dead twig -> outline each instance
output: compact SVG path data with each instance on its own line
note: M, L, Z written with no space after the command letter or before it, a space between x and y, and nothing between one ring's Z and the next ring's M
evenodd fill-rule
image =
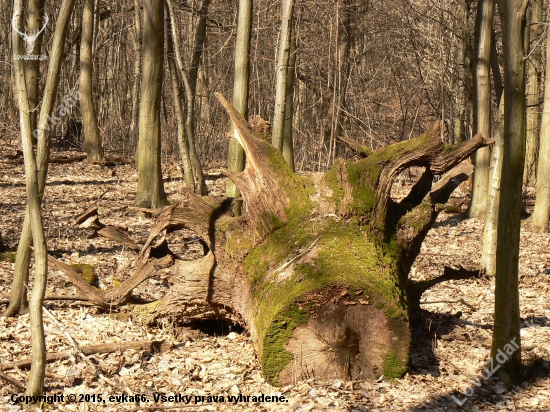
M0 378L3 379L8 382L15 386L19 389L21 390L25 390L25 386L20 382L16 379L0 371Z

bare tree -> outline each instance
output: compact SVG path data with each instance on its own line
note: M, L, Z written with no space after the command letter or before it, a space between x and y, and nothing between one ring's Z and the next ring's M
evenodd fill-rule
M42 394L44 385L46 351L42 315L42 306L47 280L47 247L44 232L40 207L42 190L44 186L47 167L48 149L48 138L38 133L38 152L36 158L33 151L31 138L33 134L30 117L30 109L25 81L24 63L18 59L14 63L15 69L15 76L20 112L20 124L25 170L25 174L28 202L26 216L34 244L35 272L33 287L29 304L29 314L31 330L32 358L31 369L28 380L26 394L33 396ZM60 8L51 56L52 61L48 75L47 84L57 86L56 82L59 77L59 68L62 57L62 46L74 4L74 0L64 0ZM45 96L49 101L44 101L39 122L39 131L46 118L44 108L51 111L54 93L51 89L46 89ZM15 29L12 33L13 50L22 55L22 38ZM14 0L14 13L20 25L23 12L23 5L21 0Z
M542 177L536 180L536 199L534 211L530 219L530 229L539 233L544 233L548 232L550 215L550 180L546 177L550 176L550 76L547 72L545 80L544 95L544 105L541 122L540 139L540 154L537 167L537 176ZM550 44L550 30L548 30L548 36L546 54L546 61L550 62L550 47L547 46Z
M140 100L139 129L138 158L138 185L135 202L136 207L157 208L164 206L168 203L164 190L161 167L161 136L160 109L162 89L164 50L164 3L154 0L144 0L144 20L142 58L143 58Z
M526 0L497 0L502 23L503 40L504 74L504 124L500 194L496 250L495 314L491 355L494 359L502 350L509 356L497 372L500 379L509 384L519 384L523 378L521 358L519 294L519 257L520 225L522 202L522 179L524 164L525 142L525 68L524 33ZM509 351L511 343L519 346L517 350Z
M529 11L529 24L525 30L534 46L531 52L529 43L526 50L529 54L529 58L527 61L527 74L528 78L527 89L527 101L526 150L525 165L523 179L523 184L534 186L536 183L537 158L539 153L540 101L540 80L542 68L542 57L541 36L543 27L542 22L543 15L542 8L542 0L531 0Z
M291 44L291 39L294 4L294 0L283 0L281 3L281 26L279 40L279 46L276 69L276 90L275 105L272 129L272 142L273 146L282 152L283 148L284 129L287 94L287 74L289 63Z
M240 114L246 119L248 118L249 81L250 75L250 46L252 35L252 22L253 0L239 0L238 9L234 64L233 99L232 98L233 105ZM244 170L245 162L245 154L243 149L235 138L231 138L229 143L228 168L230 171L239 172ZM239 197L240 193L237 187L229 178L226 183L226 196L234 198ZM233 206L233 211L236 216L241 215L242 202L238 202ZM232 122L231 132L235 134L235 128Z
M80 57L80 79L79 84L81 96L80 103L85 144L85 148L88 160L90 162L103 160L104 156L102 140L98 126L96 112L94 105L92 90L93 68L92 50L94 22L94 0L83 0L82 34L81 38Z
M480 133L485 137L491 137L491 97L490 74L491 33L494 11L494 0L479 0L474 32L473 85L473 125L474 133ZM488 196L489 180L490 148L482 148L475 153L474 158L475 171L473 177L472 197L468 212L470 217L481 217L485 215Z
M172 90L175 114L177 123L178 144L180 149L180 154L182 162L182 167L187 187L193 192L195 192L195 185L192 166L189 155L189 143L186 135L185 118L185 111L182 103L182 99L174 49L173 35L171 24L169 7L165 2L165 11L166 43L167 55L169 70L172 86Z

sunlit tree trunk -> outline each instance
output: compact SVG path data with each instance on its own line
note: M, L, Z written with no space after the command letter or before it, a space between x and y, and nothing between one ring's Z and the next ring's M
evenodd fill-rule
M246 119L248 118L249 78L250 76L250 46L252 34L252 22L253 0L239 0L238 8L236 42L235 47L234 70L233 97L232 102L237 111ZM243 170L245 165L245 156L244 151L235 138L231 138L229 142L228 169L232 171L239 172ZM232 181L228 179L226 185L226 196L235 198L241 196L237 187ZM234 206L233 211L236 216L241 215L242 202L237 202ZM232 122L232 132L235 132L234 126Z
M38 115L38 99L40 75L39 69L40 67L40 60L31 60L25 61L25 76L30 112L31 125L32 131L36 130ZM28 12L27 33L32 34L41 31L32 47L31 54L36 56L41 55L44 30L42 30L45 22L44 17L44 0L29 0L28 5ZM33 145L37 140L32 135Z
M53 38L43 100L40 109L40 115L37 129L32 133L37 141L37 161L39 197L41 200L44 189L48 167L50 141L50 133L49 116L54 109L57 90L58 90L61 65L63 58L63 48L74 3L74 0L64 0L57 21ZM32 244L31 221L28 208L27 208L18 245L14 270L14 275L10 295L10 302L3 316L12 316L26 312L28 307L26 286L28 282L31 253L30 247ZM74 97L70 102L75 102Z
M281 27L279 37L279 46L276 70L276 92L274 114L272 126L272 142L273 146L281 151L283 150L284 124L286 107L287 93L287 73L289 62L291 43L292 21L294 6L294 0L283 0L281 8Z
M81 38L80 57L80 77L79 84L81 96L80 103L84 135L85 147L87 158L90 162L103 160L104 156L102 141L97 121L96 111L94 105L92 91L93 68L92 49L94 21L94 0L83 0L82 34Z
M286 86L286 98L284 124L282 151L283 157L294 173L295 169L294 149L293 136L294 104L294 85L296 61L296 29L293 17L291 27L291 38L290 53L288 62Z
M459 85L457 95L457 113L455 118L454 131L454 143L456 144L466 140L465 132L466 114L466 110L470 96L471 90L471 64L469 18L469 4L467 0L461 0L459 3L459 15L461 26L461 45L458 49L459 78L458 79Z
M135 206L150 208L160 208L168 203L164 190L161 168L161 144L160 111L163 73L164 47L164 8L163 3L155 0L144 0L144 23L142 57L142 70L139 123L138 162L138 185L135 202Z
M474 38L473 79L473 134L480 133L488 139L491 134L491 98L490 71L491 33L494 11L494 0L479 0L475 25ZM470 206L468 211L469 217L483 217L486 211L489 183L490 149L486 147L477 151L473 157L475 169L473 177L472 197Z
M141 45L142 41L141 24L140 7L139 0L134 0L134 4L135 26L133 32L133 41L135 55L134 66L134 79L132 95L132 107L131 114L130 135L134 144L137 140L135 130L139 120L139 86L141 70ZM133 147L137 147L137 145Z
M41 196L44 187L47 170L49 141L49 135L40 132L44 127L46 116L52 111L59 77L59 71L63 55L61 47L63 43L74 4L74 0L64 0L60 7L57 25L54 35L50 66L48 73L44 100L40 116L37 137L38 148L36 158L33 150L31 137L33 133L29 114L30 110L25 79L25 73L23 61L19 60L14 61L15 75L15 84L19 104L20 124L25 171L25 176L28 202L26 215L34 246L35 268L33 287L29 304L29 315L31 334L31 351L32 361L26 390L26 394L32 396L43 394L46 361L46 352L42 314L42 306L47 280L47 248L40 208ZM13 51L17 54L22 54L22 37L14 30L12 34ZM22 0L14 0L14 16L18 16L20 25L23 12Z
M177 123L177 137L185 180L188 188L193 192L195 191L195 186L191 162L189 156L188 145L185 126L185 115L182 100L176 65L170 17L170 13L167 4L165 4L165 14L166 40L168 64L171 80L175 115Z
M525 69L524 52L525 2L521 0L498 0L499 10L501 16L503 36L504 80L504 124L500 197L498 212L499 219L497 232L495 301L495 314L491 355L495 359L500 350L507 353L508 357L497 372L499 378L508 384L518 384L522 382L523 376L521 358L520 332L519 289L519 256L520 226L522 203L522 180L525 151ZM510 343L517 345L517 349L508 353Z
M503 157L503 133L504 111L504 98L500 98L498 119L495 125L494 136L495 142L491 154L490 183L487 208L484 227L483 248L480 267L485 269L487 274L491 276L496 276L496 248L498 225L498 211L500 199L501 176Z
M523 182L526 185L534 186L536 183L536 176L537 160L539 152L540 100L540 80L542 65L542 49L540 39L543 27L542 22L543 17L541 0L532 0L530 7L530 43L534 45L532 51L526 50L530 55L527 61L528 73L527 96L526 152Z
M540 135L540 155L538 161L538 165L537 174L540 178L536 181L536 199L534 211L530 219L530 229L539 233L544 233L548 231L550 215L550 179L548 178L550 175L550 76L547 72L545 80L544 95L544 106L542 115ZM547 46L546 53L546 61L550 62L550 47ZM547 44L550 44L550 30L548 30L548 35Z

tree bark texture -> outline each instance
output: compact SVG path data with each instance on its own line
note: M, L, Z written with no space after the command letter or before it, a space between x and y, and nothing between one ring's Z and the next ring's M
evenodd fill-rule
M512 342L520 346L519 276L519 258L520 224L522 204L522 178L524 167L526 122L525 113L525 77L524 44L525 12L526 2L519 0L506 1L499 0L498 3L502 21L504 69L504 127L500 197L503 201L499 202L498 217L496 261L495 314L491 355L494 359L499 350L503 351ZM523 378L520 348L509 355L509 359L503 363L497 374L506 384L520 384Z
M548 231L550 215L550 179L546 178L550 175L550 76L546 73L544 93L544 104L541 122L540 139L540 154L537 167L537 175L542 178L537 179L536 186L536 199L534 211L530 219L530 229L536 232L543 233ZM547 46L546 53L546 60L550 59L550 47ZM547 44L550 44L550 31L548 31L548 37Z
M253 0L239 0L237 22L237 28L235 48L234 78L233 89L233 105L240 114L246 119L248 118L249 77L250 75L250 46L252 35ZM245 162L245 156L244 151L235 138L230 138L229 144L228 167L229 171L239 172L244 170ZM226 196L236 198L241 195L237 187L231 180L227 180L226 187ZM239 216L241 214L242 202L238 202L233 208L235 215ZM232 123L231 132L234 133L234 126Z
M142 72L140 100L139 129L138 158L138 186L136 195L135 206L151 208L158 208L168 204L164 190L161 168L161 150L160 109L162 89L164 50L164 9L162 1L146 0L143 7L144 11L144 25L142 55Z
M104 158L103 145L97 121L97 117L93 99L92 87L93 81L93 67L92 48L94 32L94 0L83 0L82 31L80 51L80 77L79 82L80 100L85 146L88 161L92 162L97 161L102 161Z
M37 145L36 157L37 163L39 198L41 199L44 190L48 168L51 138L48 116L54 111L56 93L58 89L61 65L63 56L63 48L74 3L74 0L65 0L62 5L52 41L52 47L50 53L50 63L48 68L43 100L41 106L37 129L32 134L36 133ZM31 255L30 247L32 243L31 222L27 208L17 251L17 257L14 270L14 277L10 294L10 303L3 316L13 316L19 313L24 313L27 309L26 286L29 276L29 267ZM74 99L70 99L73 105Z
M487 137L491 136L491 99L490 72L491 34L494 11L494 0L479 0L474 32L473 87L473 131ZM475 153L473 161L475 168L472 189L472 198L468 212L469 217L483 217L486 211L489 185L490 148L482 148Z
M177 121L177 138L180 151L180 155L182 160L182 167L187 187L193 192L195 192L195 185L192 165L190 160L189 151L189 146L186 134L185 119L185 112L182 99L174 49L173 32L171 27L170 12L167 4L165 4L165 18L167 54L169 70L172 86L175 114Z
M41 395L44 387L46 349L42 316L42 301L44 296L47 278L47 250L41 215L40 205L39 188L36 159L32 148L32 128L30 116L30 110L25 79L25 69L23 61L16 59L14 63L15 71L15 76L20 118L20 127L25 169L25 178L28 204L27 209L33 241L35 248L35 270L34 283L29 304L29 316L31 332L31 344L32 362L26 389L26 394L32 396ZM16 30L12 30L12 39L13 51L18 54L24 54L22 37ZM23 14L23 5L21 0L14 0L14 15L19 18L15 20L20 28Z
M536 186L536 181L537 161L539 154L540 101L540 88L542 65L542 57L541 36L543 27L542 22L543 18L542 5L542 0L532 0L529 9L530 12L529 25L526 30L530 30L530 43L533 44L532 49L527 48L525 53L529 53L529 57L527 61L527 113L526 136L526 147L525 164L523 178L523 184L531 186Z
M287 94L287 74L289 63L291 45L292 27L292 20L294 9L294 0L283 0L281 4L281 27L279 37L279 45L276 69L276 91L274 114L272 128L272 142L273 146L282 152L283 148L284 128Z

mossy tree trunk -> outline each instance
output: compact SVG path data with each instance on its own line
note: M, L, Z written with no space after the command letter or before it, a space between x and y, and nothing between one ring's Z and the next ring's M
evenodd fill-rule
M425 236L437 216L438 211L454 189L472 173L472 166L461 165L432 188L432 177L447 172L479 148L490 143L479 135L460 145L443 146L438 123L423 135L373 152L349 141L361 160L354 162L339 161L329 173L301 176L292 172L279 150L251 133L244 118L222 96L217 95L235 125L234 136L246 152L246 168L241 172L225 171L242 193L247 214L233 218L230 213L234 199L190 196L187 205L167 208L159 217L140 253L139 271L116 290L100 298L94 290L93 300L107 306L127 300L132 287L147 278L169 271L171 288L164 297L155 302L136 308L135 315L149 321L163 317L176 318L187 322L206 319L225 319L245 325L253 338L266 376L271 382L282 384L309 377L354 379L384 376L390 378L402 375L407 369L410 337L409 322L417 318L418 300L425 287L412 285L406 277ZM168 250L164 234L184 228L193 231L203 240L204 256L191 262L174 259ZM427 170L407 198L398 204L389 197L395 176L411 166L424 166ZM79 280L65 268L70 277ZM85 290L89 285L76 285Z

